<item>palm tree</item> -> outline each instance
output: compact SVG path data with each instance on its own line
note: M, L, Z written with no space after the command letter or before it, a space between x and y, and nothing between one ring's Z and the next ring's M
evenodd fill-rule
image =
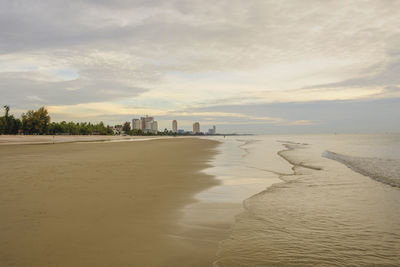
M5 111L5 117L7 118L9 113L10 107L7 105L2 106L4 107Z

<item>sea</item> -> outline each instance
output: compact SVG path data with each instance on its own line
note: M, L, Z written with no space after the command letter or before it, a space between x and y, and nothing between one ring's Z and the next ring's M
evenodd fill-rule
M214 266L392 266L400 266L400 134L316 134L314 135L267 135L208 137L220 141L216 154L205 173L215 176L220 184L199 193L196 197L197 201L187 206L184 210L183 223L190 224L197 222L199 228L222 230L215 253ZM210 233L210 243L214 239Z

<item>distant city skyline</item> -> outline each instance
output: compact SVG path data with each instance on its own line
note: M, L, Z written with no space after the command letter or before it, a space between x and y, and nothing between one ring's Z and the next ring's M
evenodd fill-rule
M175 119L180 123L178 129L191 129L194 122L199 122L206 130L217 124L219 132L258 133L327 133L400 132L400 34L398 30L400 23L400 1L319 1L315 0L295 1L247 1L225 0L214 1L204 0L183 1L177 0L133 1L65 1L59 0L19 1L1 0L0 33L0 105L10 105L12 114L17 116L29 109L46 106L53 121L92 121L113 125L132 120L132 114L151 114L157 118L158 129L171 128L171 121Z
M164 131L165 129L174 133L178 133L189 132L195 134L200 134L211 135L216 134L216 126L214 125L206 131L204 128L202 132L201 126L199 122L194 122L191 129L182 129L184 128L178 129L178 120L171 120L171 127L167 127L160 129L158 127L158 121L156 121L154 117L146 115L144 116L146 117L134 118L130 121L132 122L128 122L132 130L140 130L146 133L147 132L156 133L159 131ZM117 129L120 133L123 126L122 124L118 124L111 127Z
M131 129L132 128L134 130L140 130L145 133L152 133L156 134L158 131L158 122L153 119L155 118L147 115L144 117L140 117L140 119L136 118L132 119Z

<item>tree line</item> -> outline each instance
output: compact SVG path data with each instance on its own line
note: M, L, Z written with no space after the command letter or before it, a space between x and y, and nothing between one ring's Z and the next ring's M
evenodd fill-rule
M88 122L83 122L79 123L62 121L63 122L52 122L49 114L46 108L42 107L37 110L30 110L22 114L20 119L10 115L10 107L6 105L4 107L4 116L0 116L0 134L14 134L37 135L43 135L47 134L54 135L60 134L61 135L113 135L114 133L113 127L107 126L102 122L95 124ZM131 129L130 122L124 122L122 129L123 133L127 135L159 135L164 136L191 135L187 132L183 133L175 133L166 129L163 131L158 131L157 133L145 132L139 129Z
M82 135L91 135L95 134L104 135L112 135L114 130L109 126L105 126L103 122L96 124L88 123L84 122L80 123L61 121L63 122L50 122L51 119L46 108L42 107L37 110L31 110L21 115L21 118L15 118L14 115L10 115L10 107L6 105L4 108L4 116L0 117L0 134L37 134L41 135L46 134L53 134L51 135L59 134Z

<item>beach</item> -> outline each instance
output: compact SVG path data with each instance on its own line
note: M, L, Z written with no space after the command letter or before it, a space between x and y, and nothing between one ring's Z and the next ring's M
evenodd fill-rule
M182 232L179 222L182 216L181 208L196 201L193 197L196 193L219 183L215 178L202 172L209 164L209 160L216 152L217 141L194 138L174 138L174 139L137 142L113 142L13 145L0 145L0 219L0 266L210 266L217 250L219 237L214 237L215 241L205 242L197 242L195 232L191 239L177 238L177 233Z
M60 143L83 142L110 141L122 141L150 139L159 139L160 137L154 136L133 136L125 135L127 136L119 135L0 135L0 145L7 145L30 144L51 144ZM162 137L163 138L169 138L167 137Z
M0 145L0 232L0 266L252 266L372 266L376 265L395 266L400 260L400 134L366 135L340 135L316 134L312 135L275 135L214 137L118 140L51 144Z

